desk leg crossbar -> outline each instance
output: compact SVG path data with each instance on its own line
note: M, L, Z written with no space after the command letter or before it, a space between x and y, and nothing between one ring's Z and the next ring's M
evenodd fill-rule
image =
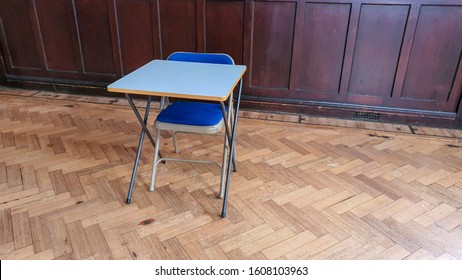
M146 106L145 111L144 119L142 119L140 114L133 101L129 94L125 94L128 101L138 120L142 127L142 132L141 130L137 153L134 165L130 183L129 190L126 201L127 205L130 203L133 191L138 165L140 157L144 139L146 133L153 146L157 145L156 144L148 130L146 125L148 120L150 108L152 97L150 96L148 97Z

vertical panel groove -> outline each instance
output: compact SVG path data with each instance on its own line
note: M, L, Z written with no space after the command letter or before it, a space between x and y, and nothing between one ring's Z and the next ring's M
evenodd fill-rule
M162 31L161 21L160 6L160 0L153 0L151 1L156 1L157 13L158 16L157 17L158 35L159 45L159 51L160 57L161 59L165 59L167 58L163 56L163 50Z
M118 2L117 0L113 0L114 14L114 27L116 31L117 37L116 35L116 40L118 48L118 55L120 63L120 69L121 75L124 75L125 74L122 53L122 49L121 42L119 25L118 8Z
M350 4L350 8L348 18L348 25L346 33L345 41L344 46L344 56L342 60L340 72L340 78L338 82L338 93L341 94L342 80L342 78L344 74L345 64L345 55L347 51L348 39L350 31L352 12L352 4Z
M36 5L36 0L31 0L31 3L33 12L33 16L32 20L34 20L35 21L36 31L34 35L38 38L37 47L39 48L40 52L38 52L39 56L42 60L43 65L46 71L50 70L48 66L46 53L45 50L42 34ZM34 30L35 32L35 28L33 28Z
M79 49L80 61L83 75L85 73L86 73L85 65L83 56L83 52L82 43L80 35L79 21L77 16L77 12L75 0L71 0L72 4L72 8L75 22L76 31Z
M350 82L350 76L351 74L356 43L357 31L359 25L361 8L361 4L359 3L353 2L351 7L350 14L349 28L347 34L347 39L345 51L345 55L343 60L342 69L342 74L340 84L340 88L339 95L345 98L347 94Z
M460 75L462 76L462 47L461 49L458 60L456 71L455 71L453 79L451 83L450 89L450 93L453 91L454 90L458 90L453 88L456 87L457 78L459 73L461 73ZM447 97L447 98L446 102L450 101L451 94L450 94ZM462 99L462 92L460 95ZM462 82L461 83L462 85Z

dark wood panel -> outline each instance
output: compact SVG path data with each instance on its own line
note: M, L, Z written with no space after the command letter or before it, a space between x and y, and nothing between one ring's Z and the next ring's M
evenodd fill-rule
M206 22L205 27L205 40L206 52L216 52L229 54L234 60L236 64L243 64L243 49L244 27L244 1L221 1L213 0L211 1L206 1L205 14L205 18Z
M154 39L153 21L154 22L152 11L153 11L153 7L151 6L152 0L116 0L118 28L119 32L122 62L122 73L126 74L138 68L151 60L155 57L156 47L158 47L158 40Z
M351 5L347 4L336 4L308 3L305 5L302 48L300 58L301 64L297 81L297 89L303 91L313 92L335 93L339 93L340 82L350 15Z
M457 79L455 79L458 70L461 71L462 39L462 6L422 6L418 22L405 79L402 97L408 99L434 101L442 103L447 103L445 110L450 111L455 111L457 107L461 89Z
M6 79L7 72L6 68L5 57L3 49L2 44L0 44L0 85L7 85L7 77ZM1 41L1 37L0 35L0 39ZM1 22L0 24L1 26Z
M114 47L111 34L108 1L104 0L75 0L75 4L82 54L83 65L84 74L116 74L116 68L114 54Z
M409 11L409 6L403 5L362 5L354 56L349 88L349 94L368 95L381 96L385 98L391 97L401 46L403 40L406 23Z
M37 44L33 28L35 23L31 21L31 8L29 0L0 0L0 15L2 31L2 43L6 57L6 61L7 65L12 72L16 74L20 74L22 69L33 69L40 70L42 67L42 63L37 50Z
M44 0L35 0L36 7L43 45L47 70L60 72L64 71L68 71L76 73L81 71L81 66L77 59L80 57L78 46L74 40L76 37L76 31L72 24L73 18L73 9L70 1Z
M276 2L254 1L253 12L252 41L250 73L250 87L257 87L283 89L289 89L290 73L294 35L295 15L297 6L296 2Z
M196 18L196 5L195 0L160 0L160 17L161 31L162 53L162 58L167 58L172 53L176 51L197 51L197 41Z

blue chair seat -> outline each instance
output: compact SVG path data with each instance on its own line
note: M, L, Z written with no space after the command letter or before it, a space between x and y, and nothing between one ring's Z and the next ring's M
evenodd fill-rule
M183 125L200 126L210 126L217 125L221 121L223 117L220 104L197 102L175 102L159 113L156 120L164 123L179 124Z
M214 134L219 132L224 124L221 109L221 105L212 103L194 102L174 102L165 109L160 112L156 119L155 124L156 129L165 130L169 130L177 132L195 133L204 134ZM178 150L175 143L175 149L178 153Z

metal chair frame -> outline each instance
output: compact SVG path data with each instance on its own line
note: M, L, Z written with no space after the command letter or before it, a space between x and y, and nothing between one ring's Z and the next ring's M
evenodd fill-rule
M152 172L150 191L155 191L155 181L158 164L162 162L170 161L185 162L207 164L217 164L221 169L219 197L223 198L225 194L225 183L228 158L228 151L231 144L231 132L230 128L233 115L233 94L231 93L226 106L224 102L220 102L223 117L220 122L216 127L211 128L210 131L204 132L204 128L200 126L190 125L182 125L160 122L156 119L154 126L157 131L153 165ZM168 130L172 131L172 135L175 152L179 153L176 136L177 133L189 133L215 135L221 131L223 123L225 127L222 164L209 160L204 160L184 159L163 157L159 154L162 130ZM209 63L214 60L223 58L224 61L228 60L230 62L221 64L234 64L233 60L229 55L223 54L215 54L177 52L170 55L166 60L187 61L192 62ZM167 97L161 97L160 108L161 112L169 106L169 101ZM236 172L235 150L234 148L231 154L232 159L233 171ZM181 60L185 58L188 60Z

